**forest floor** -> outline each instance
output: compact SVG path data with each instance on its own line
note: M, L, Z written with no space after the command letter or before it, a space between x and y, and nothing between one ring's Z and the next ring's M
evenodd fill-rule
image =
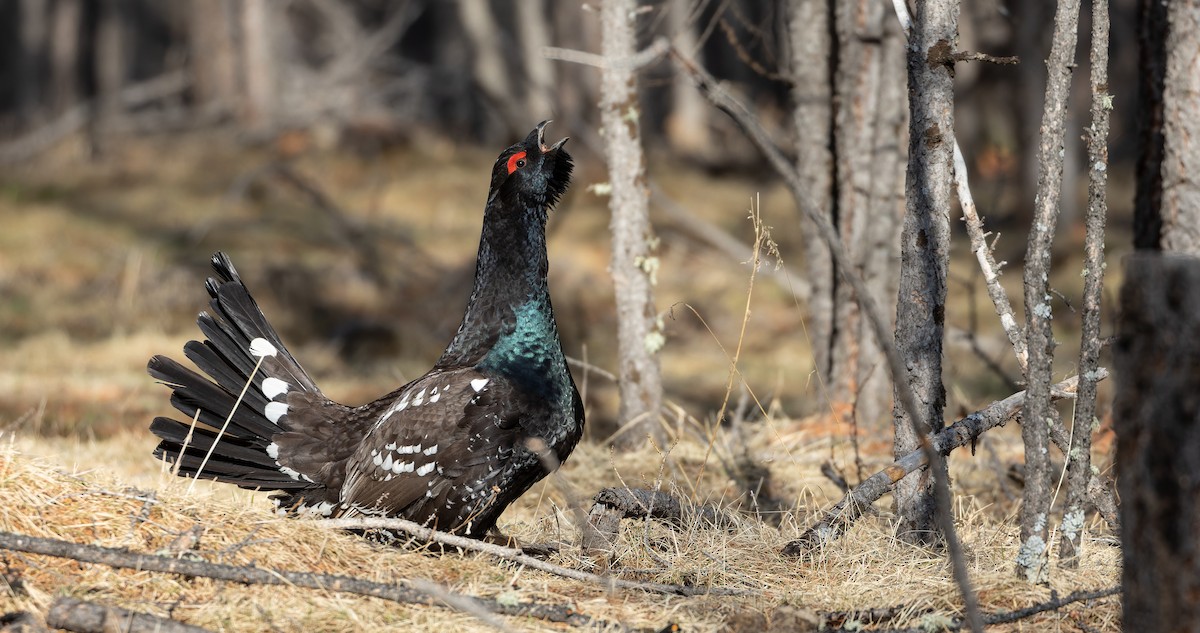
M175 480L149 455L155 443L146 428L153 416L171 414L166 390L144 374L152 354L181 356L182 343L195 336L209 253L225 249L295 355L333 399L357 405L422 374L454 332L469 290L487 177L496 153L423 138L415 149L369 154L280 143L251 149L216 135L116 143L101 160L84 161L69 147L0 177L0 530L154 553L198 523L205 531L194 554L208 561L359 576L383 583L422 578L463 594L565 604L597 620L653 631L674 622L687 631L789 627L841 611L894 608L894 617L866 628L940 627L960 615L962 603L943 554L899 541L891 530L890 498L812 560L781 559L776 553L842 493L820 470L827 461L853 484L890 463L891 436L884 420L845 421L814 381L802 305L772 276L751 276L750 266L693 241L680 227L658 216L661 261L656 292L668 339L662 357L671 411L671 445L615 454L607 449L616 395L604 372L614 367L606 201L585 190L605 177L597 159L580 156L575 185L550 224L551 289L567 353L600 369L575 371L588 406L589 434L559 474L536 486L501 518L502 529L525 542L566 542L550 560L566 567L607 573L622 579L738 589L747 595L684 597L605 588L473 554L434 554L417 547L389 547L272 514L265 494ZM216 630L488 630L493 626L466 612L314 590L241 585L1 552L0 611L44 611L57 594L164 615ZM1091 519L1079 570L1060 570L1051 556L1050 586L1028 586L1013 574L1021 447L1016 423L982 436L976 451L951 455L956 521L981 605L988 613L1019 609L1076 591L1119 585L1120 548L1099 519ZM605 561L578 554L575 510L603 486L659 486L689 500L716 503L734 513L749 506L738 464L746 459L768 470L763 495L780 503L766 520L745 512L730 530L625 522L617 550ZM981 354L1010 376L1018 375L963 238L953 247L946 417L958 418L1011 392ZM803 275L795 209L786 193L766 180L712 174L651 159L651 174L671 198L749 244L754 237L748 211L755 197L790 276ZM1075 604L993 630L1118 630L1120 605L1117 597ZM1052 284L1077 306L1081 230L1067 220ZM1078 314L1056 305L1060 345L1055 377L1071 375L1077 347ZM1025 234L1015 227L1001 233L997 259L1020 262ZM1098 465L1109 468L1112 442L1105 403L1096 448ZM566 625L506 617L503 624L516 630L562 630ZM1019 268L1013 263L1004 279L1019 312ZM712 423L726 401L732 423ZM740 361L731 381L729 359L738 348ZM316 187L337 209L314 202ZM1108 287L1116 288L1118 266L1110 266Z

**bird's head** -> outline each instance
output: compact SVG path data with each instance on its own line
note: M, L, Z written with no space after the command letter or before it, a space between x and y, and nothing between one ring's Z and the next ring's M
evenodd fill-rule
M530 208L551 207L556 204L568 187L574 163L563 147L569 138L564 138L550 146L545 145L544 130L550 121L543 121L523 140L509 147L500 154L493 169L488 203L499 202L510 208Z

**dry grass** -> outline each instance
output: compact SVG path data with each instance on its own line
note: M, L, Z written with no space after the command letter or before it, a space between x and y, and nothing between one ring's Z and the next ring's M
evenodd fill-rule
M659 525L625 521L620 542L607 565L612 574L630 580L739 588L761 592L752 598L668 597L631 591L615 592L474 555L434 555L415 548L387 547L300 521L273 517L264 495L202 484L189 497L185 482L164 473L144 472L132 480L113 476L106 467L76 468L28 454L48 447L38 440L5 438L0 450L0 530L154 553L197 524L206 529L195 554L214 562L358 576L383 583L423 578L465 594L571 604L590 616L639 628L659 627L672 620L690 631L721 630L727 621L792 605L820 612L906 605L913 615L891 623L908 626L957 616L960 601L944 557L894 539L886 519L866 519L809 563L779 559L775 552L799 532L799 520L833 498L813 467L829 443L793 422L793 456L773 463L788 493L806 500L778 531L746 517L734 531L693 528L678 531ZM380 600L297 589L251 587L144 572L120 571L55 559L5 553L7 590L0 590L0 612L22 609L42 612L54 596L61 594L173 617L222 631L407 629L482 630L490 628L469 615L437 608L397 605ZM652 483L665 470L669 486L693 480L702 498L732 500L735 491L712 464L701 475L704 446L685 439L664 458L650 449L615 457L587 444L563 468L564 485L550 481L537 487L503 516L503 529L527 542L570 541L578 534L563 488L586 489L619 482ZM985 610L1017 609L1049 598L1049 590L1017 581L1011 567L1018 536L1012 522L995 521L970 497L959 496L957 514L971 572ZM1079 572L1054 572L1053 588L1063 595L1076 589L1112 586L1119 581L1119 553L1100 539L1089 542ZM1008 630L1045 630L1051 626L1114 630L1119 604L1113 599L1034 618ZM144 455L145 439L130 434L54 452L68 460L73 452L85 464L107 463L123 452ZM569 545L551 560L567 567L598 571L597 563ZM508 622L521 630L558 630L562 627L524 618ZM157 495L145 522L135 522L149 490ZM760 436L753 449L762 451L766 442Z
M614 455L601 446L614 405L612 389L595 375L586 377L589 436L555 478L538 485L503 516L501 526L525 542L574 541L578 533L571 505L607 485L663 486L687 498L737 507L746 495L722 465L744 451L771 469L771 494L784 501L777 530L747 516L733 532L627 523L611 561L585 559L570 545L552 559L562 565L637 580L753 589L754 598L681 598L602 589L481 557L385 547L271 514L265 495L200 484L191 496L150 457L149 418L169 413L165 390L144 376L144 361L155 352L175 354L194 331L208 252L228 250L293 351L332 398L357 404L422 372L456 326L471 269L488 152L429 142L424 153L398 152L366 159L316 149L295 161L356 218L375 227L397 282L385 296L365 282L326 222L295 192L261 181L231 197L231 185L274 157L270 148L232 150L229 141L193 138L130 143L98 165L57 157L0 180L0 478L0 529L153 553L196 524L206 528L197 554L209 561L354 575L386 582L424 578L465 594L572 603L590 616L647 629L678 621L688 632L781 624L784 605L823 612L907 605L909 613L889 626L931 625L956 615L961 604L943 556L895 540L887 516L865 519L811 562L777 559L775 553L841 493L818 470L829 459L854 482L887 464L891 435L879 424L861 424L858 441L864 471L856 475L848 424L832 419L810 378L811 361L799 322L803 312L780 289L760 278L747 302L749 270L664 230L658 299L667 314L668 345L663 357L669 395L685 413L672 426L675 444ZM17 609L41 611L60 593L173 617L218 630L482 630L489 627L465 613L306 590L250 587L1 553L0 613ZM1012 428L989 432L975 458L963 451L951 457L957 520L981 603L989 611L1019 608L1049 599L1050 589L1019 583L1012 573L1017 488L1003 473L1021 454L1018 433ZM584 185L604 178L584 161L573 197L551 224L552 286L568 353L611 368L612 316L603 202L583 193ZM800 258L791 203L783 192L745 180L716 180L660 164L655 175L670 194L750 243L754 234L744 214L751 194L762 189L762 216L793 271ZM332 311L325 324L382 313L401 330L400 341L381 358L347 360L330 347L327 328L312 324ZM1050 573L1058 594L1118 583L1121 557L1096 525L1079 571ZM970 353L952 346L947 384L955 416L1004 394ZM1117 630L1119 603L1115 598L1070 607L996 630ZM979 285L956 285L948 319L969 329L968 304L978 304L980 340L1007 366L1003 339ZM730 410L746 385L765 405L734 426L710 426L726 395L729 352L742 350ZM1062 317L1059 376L1071 366L1072 317ZM157 494L147 522L132 522L143 506L131 489ZM560 630L562 626L526 619L506 620L516 630ZM1068 290L1079 282L1067 264L1056 273ZM964 246L957 269L966 278L975 270Z

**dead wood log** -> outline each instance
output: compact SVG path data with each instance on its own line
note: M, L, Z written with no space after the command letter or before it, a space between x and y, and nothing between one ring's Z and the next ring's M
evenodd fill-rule
M875 501L891 490L895 483L908 474L925 467L928 463L922 450L917 449L865 480L849 492L814 525L804 532L799 538L788 543L781 552L784 556L807 556L844 533ZM958 421L933 436L932 443L939 455L947 455L954 449L970 443L987 430L1002 425L1024 406L1027 392L1023 391L996 402ZM1073 377L1053 386L1050 393L1054 399L1074 397L1079 377ZM1107 377L1108 371L1101 367L1097 371L1098 380Z
M79 633L109 633L114 630L124 633L212 633L209 629L183 623L171 619L128 610L113 606L107 606L65 597L59 597L54 601L46 615L46 622L51 627Z

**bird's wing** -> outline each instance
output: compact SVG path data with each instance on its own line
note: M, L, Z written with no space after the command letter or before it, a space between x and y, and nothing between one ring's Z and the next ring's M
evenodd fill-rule
M485 375L472 367L433 372L405 387L392 405L380 413L374 425L349 462L339 512L344 515L403 516L437 524L438 529L453 530L470 517L472 507L485 507L501 465L509 459L522 436L517 412L521 410L521 398L504 379Z

